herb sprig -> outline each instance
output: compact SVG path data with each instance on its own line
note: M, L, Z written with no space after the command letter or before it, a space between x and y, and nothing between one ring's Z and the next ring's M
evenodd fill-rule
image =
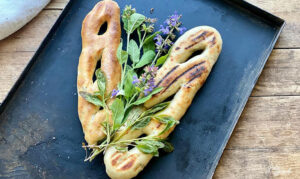
M92 153L85 159L90 161L94 159L97 155L105 151L109 147L113 146L120 151L128 151L127 146L136 146L141 152L158 156L158 150L163 149L169 152L173 150L173 146L159 137L178 123L173 117L160 114L169 104L169 102L160 103L149 109L145 109L142 105L154 95L160 92L164 88L155 86L155 77L159 66L163 64L167 58L169 53L165 54L171 46L176 36L174 31L178 31L181 35L186 28L180 27L182 23L180 21L181 16L176 13L168 18L164 23L165 26L161 25L159 31L154 32L154 24L157 19L148 18L141 14L137 13L135 9L130 6L126 6L121 17L123 23L123 27L127 35L125 48L122 39L117 51L117 58L121 66L121 81L118 85L117 89L114 89L110 94L106 94L106 79L104 73L99 69L96 70L95 74L99 91L92 94L84 91L78 92L82 97L89 102L106 110L106 120L101 124L107 137L100 144L94 145L83 145L84 148L92 149ZM164 125L164 129L158 134L134 139L122 140L122 137L131 130L138 130L147 126L152 119ZM135 32L138 36L138 42L131 38ZM111 98L115 98L112 104L108 107L107 102ZM112 114L110 118L110 110Z

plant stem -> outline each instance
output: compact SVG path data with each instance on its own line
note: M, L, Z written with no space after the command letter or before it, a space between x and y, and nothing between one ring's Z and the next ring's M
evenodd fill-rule
M140 51L141 49L144 44L144 42L147 32L145 32L141 41L139 48Z
M125 62L124 65L124 69L122 74L121 83L121 89L123 89L125 75L126 73L127 64L128 60L129 57L128 57ZM127 55L128 53L128 49L129 43L130 33L128 33L127 36L127 42L126 47L127 45L126 49Z
M163 42L159 49L160 49L156 55L154 59L155 60L153 60L151 65L154 65L157 59L161 54L162 50L161 49L163 48L167 41L170 37L170 36L173 32L175 28L173 27L170 31L168 35L164 41Z

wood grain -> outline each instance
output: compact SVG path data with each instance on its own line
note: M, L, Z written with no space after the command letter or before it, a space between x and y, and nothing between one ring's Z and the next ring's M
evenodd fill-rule
M300 95L300 49L288 49L290 50L282 49L275 49L272 53L264 68L264 69L253 91L252 96L256 96L285 95Z
M300 177L300 123L299 117L300 115L300 96L294 97L293 96L277 97L251 97L248 102L246 107L226 148L224 153L215 173L214 178L270 178L296 178Z
M227 146L213 178L259 178L300 178L300 87L300 23L299 19L300 15L300 3L296 0L284 1L286 0L247 0L250 2L286 20L287 24L275 48L281 48L273 51L270 57L239 121ZM0 42L0 102L1 102L18 77L61 12L68 0L52 0L50 4L32 21L23 28L6 39Z

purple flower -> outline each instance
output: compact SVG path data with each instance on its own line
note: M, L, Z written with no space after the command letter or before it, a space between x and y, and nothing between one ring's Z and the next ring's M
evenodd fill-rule
M149 87L147 88L145 88L144 91L144 95L146 96L153 91L153 88Z
M137 83L140 83L140 80L136 77L138 76L133 76L133 79L132 84L137 85Z
M116 97L118 95L119 91L120 90L113 89L111 96L111 98Z
M164 35L168 35L170 32L169 26L164 27L163 25L160 25L160 30L158 31L161 31Z
M155 44L158 46L161 46L163 42L163 38L158 34L154 37L154 40L156 40Z
M179 16L176 10L173 15L169 16L169 17L164 23L169 26L171 27L175 27L179 22L179 20L181 16L180 14Z
M179 27L178 30L180 34L183 34L187 29L184 27Z

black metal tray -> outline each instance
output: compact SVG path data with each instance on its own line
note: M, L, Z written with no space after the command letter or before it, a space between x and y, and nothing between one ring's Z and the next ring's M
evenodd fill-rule
M176 10L183 15L182 21L188 29L199 25L209 25L218 29L224 39L223 50L220 57L207 81L195 98L192 105L170 138L175 147L175 151L169 154L165 154L158 158L153 159L138 178L211 178L228 140L254 86L265 64L284 25L284 21L241 0L150 0L117 0L122 10L126 4L131 4L140 12L151 17L157 17L159 20L157 24L161 24L165 18ZM84 163L85 151L80 147L84 139L77 113L76 77L78 60L81 49L81 40L80 33L82 20L98 0L71 0L12 89L0 108L0 177L31 178L107 178L102 155L91 163ZM150 8L154 8L154 13L150 14Z

